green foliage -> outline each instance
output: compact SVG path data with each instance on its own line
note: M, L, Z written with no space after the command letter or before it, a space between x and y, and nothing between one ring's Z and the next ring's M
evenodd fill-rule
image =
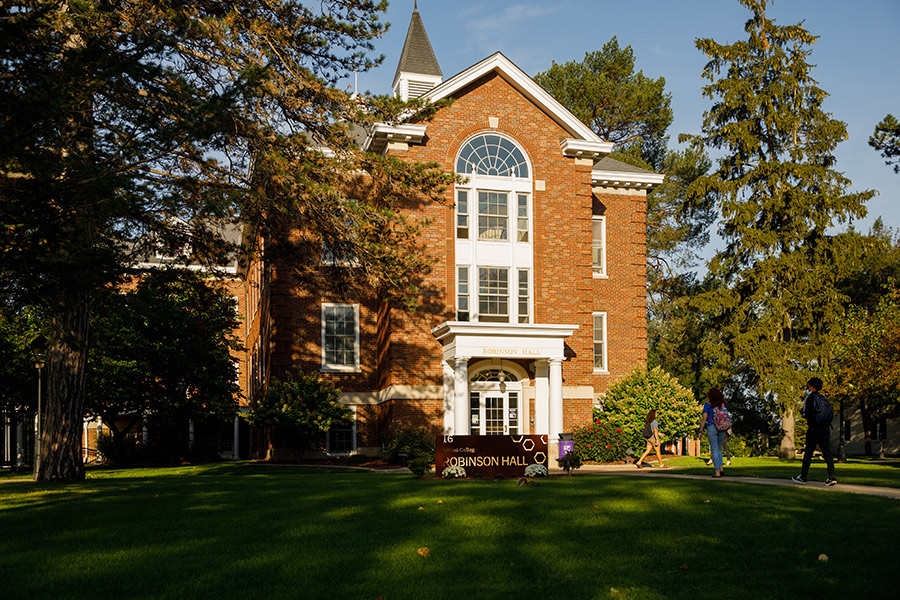
M320 448L324 440L324 434L332 427L350 425L353 417L347 407L339 402L340 393L332 383L321 378L318 373L298 373L296 377L287 374L285 379L271 381L264 396L251 405L250 412L243 415L252 426L277 428L289 433L300 448Z
M868 144L881 153L881 156L886 159L885 164L892 165L895 173L900 173L900 122L893 115L888 114L881 122L877 124L873 134L869 139Z
M124 443L118 443L112 434L100 433L97 437L96 443L98 456L98 460L103 463L121 465L133 464L140 461L144 456L144 449L137 439L136 435L124 435Z
M35 410L37 397L37 374L29 344L39 335L38 316L32 307L17 309L0 300L0 379L4 382L0 389L0 412L11 413L16 411L29 412Z
M119 443L125 443L125 435L143 419L152 418L156 428L171 428L172 436L187 419L227 418L235 414L239 392L236 361L232 354L241 348L233 332L239 325L234 301L217 282L196 272L182 269L159 269L147 273L134 288L124 293L109 290L95 299L96 310L91 321L91 351L88 355L84 409L87 415L102 419ZM120 447L119 452L107 456L127 460L126 448ZM189 444L184 438L181 449L172 448L186 458Z
M835 360L832 365L833 375L830 387L832 394L863 399L869 412L878 411L889 414L896 414L900 408L900 283L892 281L890 287L885 288L882 296L875 308L868 311L861 307L851 306L844 317L842 333L834 344Z
M626 458L626 451L630 446L629 437L620 425L615 424L608 413L598 413L592 423L574 427L572 431L575 443L575 450L583 460L604 463L612 463Z
M581 457L577 451L575 452L570 452L564 456L557 459L558 465L566 474L571 474L572 471L580 468L583 464Z
M673 377L658 367L648 370L639 368L617 381L603 397L601 410L595 412L595 420L600 419L602 424L621 428L626 444L637 451L644 449L646 441L642 434L646 415L650 409L656 410L661 442L694 434L700 421L701 406L697 404L691 392L684 387Z
M430 472L432 463L433 462L423 455L419 455L409 461L407 465L409 469L413 474L415 476L420 478L426 475L425 474Z
M400 303L416 296L417 275L424 272L416 224L399 216L400 203L432 201L453 177L431 168L361 151L346 124L399 120L407 116L400 103L351 95L333 86L348 73L366 71L382 61L367 55L388 26L380 20L388 3L374 0L325 0L313 6L298 2L132 2L7 2L0 5L0 204L0 295L48 309L52 344L47 427L55 457L42 462L54 471L41 479L83 479L78 438L66 428L82 419L84 367L89 346L87 320L95 295L122 282L136 263L158 251L203 266L227 264L238 249L216 233L241 220L251 249L262 230L272 233L270 251L294 257L298 274L313 273L304 284L331 284L346 292L377 289L382 296ZM343 256L352 255L359 268L318 276L323 242ZM284 227L295 225L310 235L283 237ZM367 190L352 189L363 173L369 175Z
M405 461L409 463L418 458L426 459L429 465L435 461L435 437L427 427L421 426L414 426L408 423L400 422L392 425L386 436L382 455L385 460L393 464L401 464Z
M621 48L614 36L598 51L586 53L583 62L571 61L561 65L554 61L547 71L536 74L534 79L578 118L604 139L615 143L620 150L633 146L638 147L645 159L658 154L665 145L665 132L673 119L670 103L671 95L665 92L665 79L661 77L655 80L647 77L640 71L635 72L634 55L630 46Z
M830 116L823 107L827 92L817 87L808 58L815 38L800 25L778 26L766 16L766 0L740 0L753 13L744 26L749 39L725 45L710 39L697 39L696 46L709 58L702 75L711 82L702 91L714 103L705 114L701 135L682 137L700 147L715 149L721 156L714 171L693 181L688 194L698 202L713 200L722 216L720 231L726 246L709 262L709 288L691 303L710 321L702 348L719 379L745 366L753 370L761 395L772 393L780 400L785 454L792 452L793 417L798 393L812 369L828 362L830 338L840 320L842 299L835 285L853 267L841 258L849 253L848 238L830 234L830 228L866 214L864 203L874 195L873 191L847 192L852 183L835 168L834 147L847 137L846 125Z

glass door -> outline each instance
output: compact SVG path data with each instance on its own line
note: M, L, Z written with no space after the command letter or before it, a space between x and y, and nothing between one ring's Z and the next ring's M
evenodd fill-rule
M472 391L470 395L470 434L475 435L517 435L519 431L520 410L519 405L519 391L502 392L496 391Z

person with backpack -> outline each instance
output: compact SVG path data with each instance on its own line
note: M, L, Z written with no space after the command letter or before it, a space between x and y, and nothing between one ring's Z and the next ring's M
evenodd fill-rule
M650 409L645 418L645 424L642 434L646 441L646 448L644 452L635 462L638 469L642 468L643 460L655 449L658 460L659 467L666 468L661 455L657 415L655 409Z
M828 477L825 481L825 486L833 486L837 484L831 447L831 423L834 416L833 409L829 401L820 392L824 383L817 377L813 377L807 383L805 393L807 395L800 413L806 418L808 425L801 474L793 477L792 480L799 483L806 483L813 454L818 445L827 466Z
M725 399L723 393L718 388L712 387L707 394L707 401L703 407L703 417L698 433L698 439L705 427L710 445L710 449L715 472L713 476L719 478L724 474L722 454L722 446L732 425L731 415L725 406Z

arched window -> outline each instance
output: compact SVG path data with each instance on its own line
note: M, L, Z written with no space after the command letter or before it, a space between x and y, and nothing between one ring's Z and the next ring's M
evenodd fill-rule
M468 141L459 153L456 170L458 174L470 174L505 177L529 178L528 166L524 155L520 149L510 140L495 134L482 134Z
M455 186L456 251L457 261L457 320L464 321L515 323L530 323L532 316L532 268L533 211L532 200L533 186L531 165L523 148L509 136L495 132L478 133L463 143L456 158L456 171L466 179Z
M488 369L480 372L473 376L471 380L473 382L497 382L501 381L510 382L517 382L519 378L511 372L506 370L494 369ZM501 372L503 376L501 380Z

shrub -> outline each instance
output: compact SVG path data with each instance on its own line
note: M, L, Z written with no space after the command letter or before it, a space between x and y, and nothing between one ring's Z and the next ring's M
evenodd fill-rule
M702 408L695 400L691 391L685 388L673 377L658 367L651 370L637 368L629 375L617 381L603 397L602 409L595 411L595 423L598 418L623 430L627 446L642 452L647 442L642 435L646 413L651 409L656 409L661 441L665 441L695 435L700 419Z
M113 435L100 432L97 438L97 454L98 462L106 464L127 465L142 460L144 456L144 449L142 444L138 440L136 434L126 434L124 437L124 444L120 451L116 446ZM119 454L124 451L124 455Z
M629 444L625 431L619 426L612 422L607 414L599 414L592 423L573 428L573 434L576 452L581 456L582 460L605 463L618 461L624 458Z
M435 458L435 437L425 426L413 426L407 423L399 423L387 432L385 443L382 456L387 462L394 464L402 464L405 460L410 467L412 462L419 458L427 459L428 464L433 463Z
M582 461L577 452L570 452L557 460L559 467L562 468L565 473L569 474L572 470L580 468L582 465Z
M526 477L544 477L548 476L548 468L541 464L532 464L527 466L524 473Z
M420 478L422 477L431 470L431 461L423 456L417 456L409 461L407 466L414 475Z

